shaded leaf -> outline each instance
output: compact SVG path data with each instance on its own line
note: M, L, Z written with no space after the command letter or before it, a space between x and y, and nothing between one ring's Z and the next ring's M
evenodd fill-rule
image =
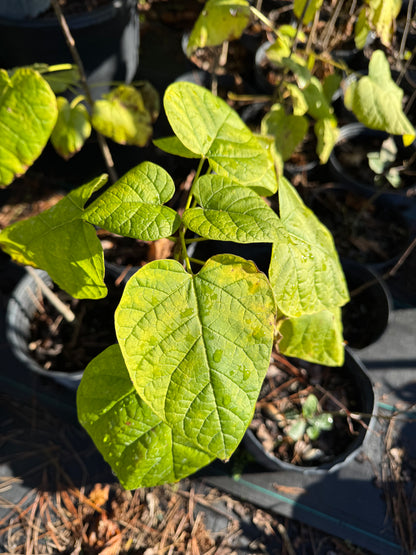
M129 171L95 200L84 212L83 218L90 223L117 234L146 241L151 241L172 235L178 228L180 224L180 219L176 211L164 205L174 194L175 186L171 177L162 167L150 162L144 162Z
M108 176L104 175L72 191L54 206L38 215L11 225L0 233L0 246L17 262L43 269L50 275L51 279L72 296L76 298L101 298L106 296L107 290L103 280L104 276L104 259L101 244L92 225L86 222L82 218L85 203L93 193L105 184Z
M283 161L287 161L291 156L298 145L301 143L305 136L308 128L308 122L306 118L302 116L291 115L287 115L281 105L274 104L266 115L262 121L262 133L273 136L275 149L280 153Z
M165 152L186 158L195 158L197 159L201 156L191 151L182 144L176 136L172 136L153 140L153 143L159 148Z
M187 54L189 58L197 48L201 48L219 45L226 41L230 41L240 38L249 21L250 13L250 6L248 0L208 0L205 5L194 26L190 35L187 47Z
M269 195L277 190L277 180L271 156L231 107L226 102L210 93L207 89L188 82L177 82L170 85L165 92L164 103L166 114L174 132L178 139L188 150L208 159L211 167L217 174L235 178L241 185L248 186L263 194Z
M283 336L279 342L279 351L288 356L295 356L304 360L321 364L328 366L342 366L344 359L344 345L342 329L341 312L339 308L323 311L313 314L308 314L295 318L290 318L282 321L279 328L279 332Z
M195 184L193 192L200 206L195 208L188 209L183 216L183 222L191 230L203 237L215 240L230 241L241 243L251 243L262 242L271 243L276 233L276 229L280 224L279 219L276 214L257 193L248 188L239 186L229 178L213 175L207 175L200 178Z
M95 358L85 369L77 394L77 408L79 421L89 433L98 449L116 474L124 488L129 489L154 486L170 482L176 482L209 463L213 458L194 447L187 439L174 436L169 426L161 421L141 399L134 388L128 373L118 345L112 345Z
M189 275L178 262L173 260L154 261L141 268L128 282L116 313L116 333L132 381L140 396L164 422L168 423L174 434L185 436L200 449L220 458L228 458L238 445L253 415L254 408L269 362L273 339L274 299L265 275L258 271L254 264L232 255L219 255L208 260L196 276Z
M140 92L133 87L128 85L122 85L106 94L103 99L95 101L92 116L92 125L98 132L118 143L140 146L145 146L152 135L152 116L146 108Z
M298 317L304 314L311 314L344 305L349 298L345 280L334 244L332 236L328 230L304 204L296 191L284 177L279 180L279 197L280 219L283 226L277 230L281 238L274 243L269 273L270 279L279 309L286 315L292 317Z
M17 177L25 173L42 152L51 134L57 118L56 98L47 82L34 70L27 68L19 68L10 78L5 70L0 70L0 122L1 130L0 153L0 187L8 185Z
M83 104L69 104L65 97L57 97L58 114L58 118L51 136L51 141L54 148L63 158L68 159L82 148L86 140L91 135L91 126L87 109Z

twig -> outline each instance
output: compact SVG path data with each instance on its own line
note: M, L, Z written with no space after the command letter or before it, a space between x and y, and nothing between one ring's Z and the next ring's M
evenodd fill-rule
M59 299L55 293L48 287L33 268L29 266L26 266L25 269L33 278L43 294L64 317L69 323L74 322L76 318L75 315L69 307Z
M55 12L59 25L60 25L66 40L67 44L75 63L78 67L80 75L81 84L84 90L87 102L92 110L94 103L90 88L88 84L84 67L73 37L60 7L58 0L51 0L51 4ZM117 180L117 176L109 147L105 139L100 133L96 131L97 138L99 147L103 156L110 178L113 183Z

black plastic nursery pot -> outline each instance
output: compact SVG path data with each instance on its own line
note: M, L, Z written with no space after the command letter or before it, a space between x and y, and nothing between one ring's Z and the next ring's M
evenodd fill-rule
M342 451L327 460L323 460L317 464L293 464L280 459L265 448L262 442L249 427L243 439L243 445L261 466L271 471L292 470L311 474L331 472L335 472L343 465L347 465L358 456L363 448L367 434L374 425L372 416L375 404L375 395L373 386L365 367L356 354L347 347L345 353L345 362L341 368L331 368L330 372L341 374L351 382L355 397L354 406L351 410L363 415L363 419L366 423L366 427L360 426Z
M343 259L341 263L344 271L351 299L342 309L343 333L346 344L355 349L362 349L377 341L386 331L393 306L393 302L388 288L383 280L375 270L351 260Z
M108 89L108 84L116 80L128 83L132 81L137 70L139 57L139 21L136 2L132 0L111 0L108 4L88 12L68 15L66 19L81 57L90 84L102 85L93 88L93 96L98 97ZM7 69L38 63L54 64L73 63L72 57L54 13L31 19L8 19L0 16L0 67Z
M413 171L409 175L403 174L403 184L398 188L393 187L385 178L378 185L377 181L378 177L368 165L367 153L379 151L382 143L390 136L385 132L368 128L359 122L341 126L338 138L329 158L329 166L334 177L341 183L345 183L358 193L368 197L383 193L407 195L416 185L416 178ZM415 154L416 150L414 144L406 148L402 143L400 137L394 137L397 149L397 161L393 166L401 166ZM415 162L411 166L415 168Z
M116 264L106 265L106 283L109 289L109 293L106 298L98 300L73 301L79 324L79 332L75 331L76 326L60 323L61 315L52 307L48 305L36 280L28 273L22 277L11 294L7 307L5 319L6 337L13 353L19 361L23 363L27 369L42 377L56 382L71 390L76 390L81 380L84 368L93 357L109 345L116 342L113 319L114 311L121 297L122 285L115 285L121 270ZM51 290L54 283L45 271L35 270L36 274ZM63 330L56 337L52 330L54 321ZM127 274L122 277L123 284L130 274ZM66 294L65 299L68 305L70 297ZM72 344L75 336L76 343Z

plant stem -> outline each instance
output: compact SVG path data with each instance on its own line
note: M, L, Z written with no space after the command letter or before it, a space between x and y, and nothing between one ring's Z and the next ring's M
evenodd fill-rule
M412 18L413 0L409 0L407 9L406 22L405 28L403 34L400 46L399 55L399 59L402 60L404 56L404 52L408 35L411 22Z
M78 67L80 75L81 84L85 92L86 99L91 109L93 109L94 103L89 85L88 84L85 71L82 60L76 47L75 41L71 33L65 18L60 7L58 0L51 0L51 4L55 12L59 25L60 25L66 40L67 44L75 63ZM117 180L117 176L109 147L105 139L100 133L96 131L97 138L99 147L103 156L110 178L113 183Z
M76 320L76 316L69 307L58 298L58 297L39 276L35 269L30 266L26 266L25 268L27 272L31 275L40 289L44 295L62 315L67 321L71 323Z

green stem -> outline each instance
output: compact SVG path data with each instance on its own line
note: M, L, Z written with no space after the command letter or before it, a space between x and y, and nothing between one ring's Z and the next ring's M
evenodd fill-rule
M250 9L255 16L263 23L268 27L276 34L276 31L272 22L261 12L256 8L250 5Z
M201 260L196 258L190 257L188 260L194 263L198 264L202 266L205 264L205 261Z
M71 101L70 105L71 109L75 108L78 104L85 100L85 96L83 95L78 95Z

